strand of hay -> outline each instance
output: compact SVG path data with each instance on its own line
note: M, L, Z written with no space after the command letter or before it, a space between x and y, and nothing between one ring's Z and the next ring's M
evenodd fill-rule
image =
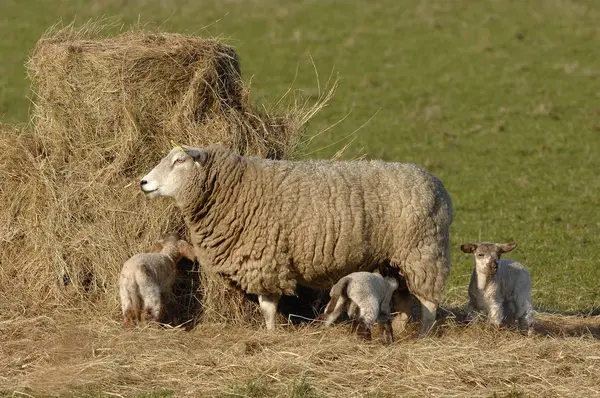
M167 231L186 232L179 212L170 200L146 201L138 187L138 181L176 142L202 146L217 143L227 145L239 153L277 158L292 156L304 131L304 125L328 100L333 91L326 93L311 106L306 102L293 103L276 118L264 110L257 111L252 107L248 90L241 77L238 59L233 49L217 40L136 29L111 37L100 23L90 23L80 27L51 28L38 42L27 64L34 94L31 130L5 133L0 141L1 174L5 175L0 200L3 219L7 220L0 237L2 246L0 290L7 295L22 298L22 307L34 314L42 304L72 309L83 297L101 313L115 318L119 316L117 280L123 260L147 247ZM204 321L246 321L255 317L256 309L219 279L200 270L201 292L190 296L191 301L202 298Z

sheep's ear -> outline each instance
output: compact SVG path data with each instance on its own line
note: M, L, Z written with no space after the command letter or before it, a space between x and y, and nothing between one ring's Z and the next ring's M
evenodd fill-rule
M206 161L208 156L207 152L201 149L193 148L186 148L188 149L184 149L186 153L187 154L197 163L201 165L205 164Z
M501 253L506 253L511 251L517 247L518 243L516 242L509 242L511 243L506 243L498 245L500 249Z
M471 243L468 243L461 245L461 250L465 253L473 253L477 248L477 244Z

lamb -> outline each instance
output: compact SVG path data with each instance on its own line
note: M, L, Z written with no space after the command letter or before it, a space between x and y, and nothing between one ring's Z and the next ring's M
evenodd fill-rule
M468 318L473 318L475 311L480 311L488 315L491 323L498 326L504 323L512 326L517 318L520 329L527 330L528 335L533 335L533 310L531 298L531 280L529 272L523 265L516 261L500 258L501 254L512 251L518 244L514 242L501 244L486 242L480 243L468 243L461 245L461 250L466 253L474 253L475 263L469 287Z
M332 288L330 292L330 300L325 310L325 321L324 326L330 326L345 310L353 321L353 330L363 330L362 335L370 340L372 329L376 320L383 329L382 338L385 344L393 343L393 328L392 330L390 304L393 292L398 288L398 281L391 277L384 277L378 273L363 272L352 273L340 279Z
M120 276L119 285L124 327L129 327L144 320L160 322L164 319L166 305L172 293L173 285L177 277L177 264L183 256L195 262L195 256L193 247L176 233L170 233L149 248L147 253L136 254L124 263Z
M449 228L454 216L450 196L439 179L417 165L379 161L290 161L241 156L219 146L200 148L183 146L172 149L166 157L140 181L141 190L150 198L162 196L174 198L182 212L200 263L209 271L222 276L248 293L256 294L268 329L274 329L278 301L282 294L294 295L297 285L323 290L328 289L342 277L356 271L371 271L385 263L401 270L410 291L421 303L422 317L421 336L427 334L433 324L450 269ZM393 297L399 308L411 308L405 302L410 296Z

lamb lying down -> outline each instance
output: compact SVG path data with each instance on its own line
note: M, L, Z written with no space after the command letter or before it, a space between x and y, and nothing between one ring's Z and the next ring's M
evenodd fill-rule
M518 319L519 327L523 330L527 330L528 335L533 335L533 310L531 298L531 281L530 274L524 266L516 261L505 259L500 259L501 254L511 251L517 246L516 242L502 244L483 242L481 243L466 243L461 246L461 250L466 253L473 253L475 258L475 264L469 287L469 302L468 306L469 318L474 316L475 311L480 311L489 316L489 320L493 325L507 324L512 325Z
M382 277L379 273L361 272L354 272L340 279L332 288L330 292L330 300L325 311L325 326L330 326L345 310L353 321L352 328L369 340L371 336L371 331L376 320L383 329L382 338L385 344L393 343L393 334L390 311L390 303L393 293L398 287L398 281L391 277Z
M119 285L124 327L128 327L143 320L161 322L164 318L167 304L171 299L173 286L177 276L177 264L182 257L187 258L192 261L196 261L193 247L187 242L181 239L177 233L172 233L157 242L144 253L136 254L124 263L120 276Z

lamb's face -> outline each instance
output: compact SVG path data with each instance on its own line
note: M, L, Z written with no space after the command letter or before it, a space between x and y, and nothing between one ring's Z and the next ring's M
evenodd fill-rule
M199 148L184 146L174 148L161 162L140 181L140 187L147 197L151 198L161 196L176 198L185 186L192 180L196 183L201 182L203 175L202 166L207 156L205 151Z
M484 242L482 243L466 243L461 246L461 250L466 253L473 253L475 258L475 269L478 274L492 276L496 274L500 260L501 255L512 250L517 246L516 242L501 244Z

